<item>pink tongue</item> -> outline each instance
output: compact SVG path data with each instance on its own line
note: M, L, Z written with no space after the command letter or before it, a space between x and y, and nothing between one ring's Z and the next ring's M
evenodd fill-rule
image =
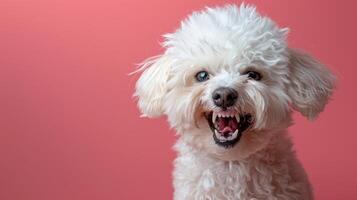
M238 125L238 124L235 118L227 117L229 118L218 117L216 121L218 131L221 133L228 133L233 132L237 129Z

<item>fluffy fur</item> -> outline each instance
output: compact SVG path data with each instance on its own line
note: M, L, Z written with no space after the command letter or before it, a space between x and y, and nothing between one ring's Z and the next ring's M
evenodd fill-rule
M312 200L311 188L303 168L297 160L290 139L285 131L291 124L291 111L294 109L310 119L316 118L328 101L333 89L333 77L329 71L318 62L305 53L289 48L286 41L288 30L279 28L272 20L257 13L255 7L243 5L239 7L229 5L221 8L208 8L200 12L195 12L182 22L180 28L174 32L166 35L163 45L166 49L163 55L151 58L144 62L139 71L144 71L137 82L135 94L138 98L138 105L144 116L155 117L166 115L171 126L177 130L179 137L175 147L179 155L175 161L174 178L174 200L251 200L255 199L274 200ZM212 132L205 116L209 112L222 112L212 101L212 92L219 87L233 87L239 94L237 101L231 109L238 113L252 113L254 123L245 131L237 144L230 148L225 148L216 144L212 136ZM209 80L199 83L194 76L202 70L209 72ZM250 79L245 72L253 70L259 72L263 78L259 81Z

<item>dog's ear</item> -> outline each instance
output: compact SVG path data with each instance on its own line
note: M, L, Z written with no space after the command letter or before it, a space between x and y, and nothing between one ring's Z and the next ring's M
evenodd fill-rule
M312 120L316 118L320 112L322 112L332 93L334 86L335 77L331 74L329 70L313 58L305 53L294 49L289 49L290 84L288 87L288 94L291 99L293 108L309 119Z
M140 68L139 71L144 71L141 75L136 84L136 90L135 94L138 98L138 106L142 113L144 117L157 117L161 116L164 112L163 107L163 103L164 97L167 91L167 82L169 77L169 73L171 60L165 55L154 57L145 61Z

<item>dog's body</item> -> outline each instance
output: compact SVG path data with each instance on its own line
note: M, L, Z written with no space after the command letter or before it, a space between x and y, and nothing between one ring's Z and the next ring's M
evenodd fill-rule
M292 147L290 139L286 136L286 132L276 133L276 137L272 139L268 146L242 161L223 161L219 159L208 156L203 152L198 151L188 145L180 139L176 145L176 149L179 153L175 161L174 182L176 200L196 199L235 200L252 200L250 199L265 200L275 199L282 200L312 200L312 195L311 188L304 171L291 148Z
M251 200L256 199L273 200L312 200L311 188L304 170L297 160L292 148L291 142L285 130L292 124L291 115L292 109L297 110L309 119L313 119L321 112L328 101L333 89L333 77L328 70L308 55L287 47L286 40L287 29L281 29L267 17L260 16L253 7L243 5L238 8L234 6L210 9L195 13L182 23L181 28L175 32L167 35L164 45L167 49L163 55L149 59L140 67L144 71L137 83L136 94L139 98L138 104L144 116L153 117L167 115L170 123L178 132L179 138L175 148L179 155L175 161L174 184L176 200Z

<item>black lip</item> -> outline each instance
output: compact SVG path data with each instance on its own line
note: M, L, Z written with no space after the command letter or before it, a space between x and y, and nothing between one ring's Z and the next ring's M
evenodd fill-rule
M241 137L243 132L252 125L252 118L251 114L246 114L240 115L240 121L238 129L239 131L237 137L233 140L223 142L219 140L216 136L214 132L215 130L214 123L213 125L212 118L213 112L212 112L205 114L205 116L207 121L213 134L213 138L216 144L222 147L226 148L230 148L234 147L235 144L237 144Z

